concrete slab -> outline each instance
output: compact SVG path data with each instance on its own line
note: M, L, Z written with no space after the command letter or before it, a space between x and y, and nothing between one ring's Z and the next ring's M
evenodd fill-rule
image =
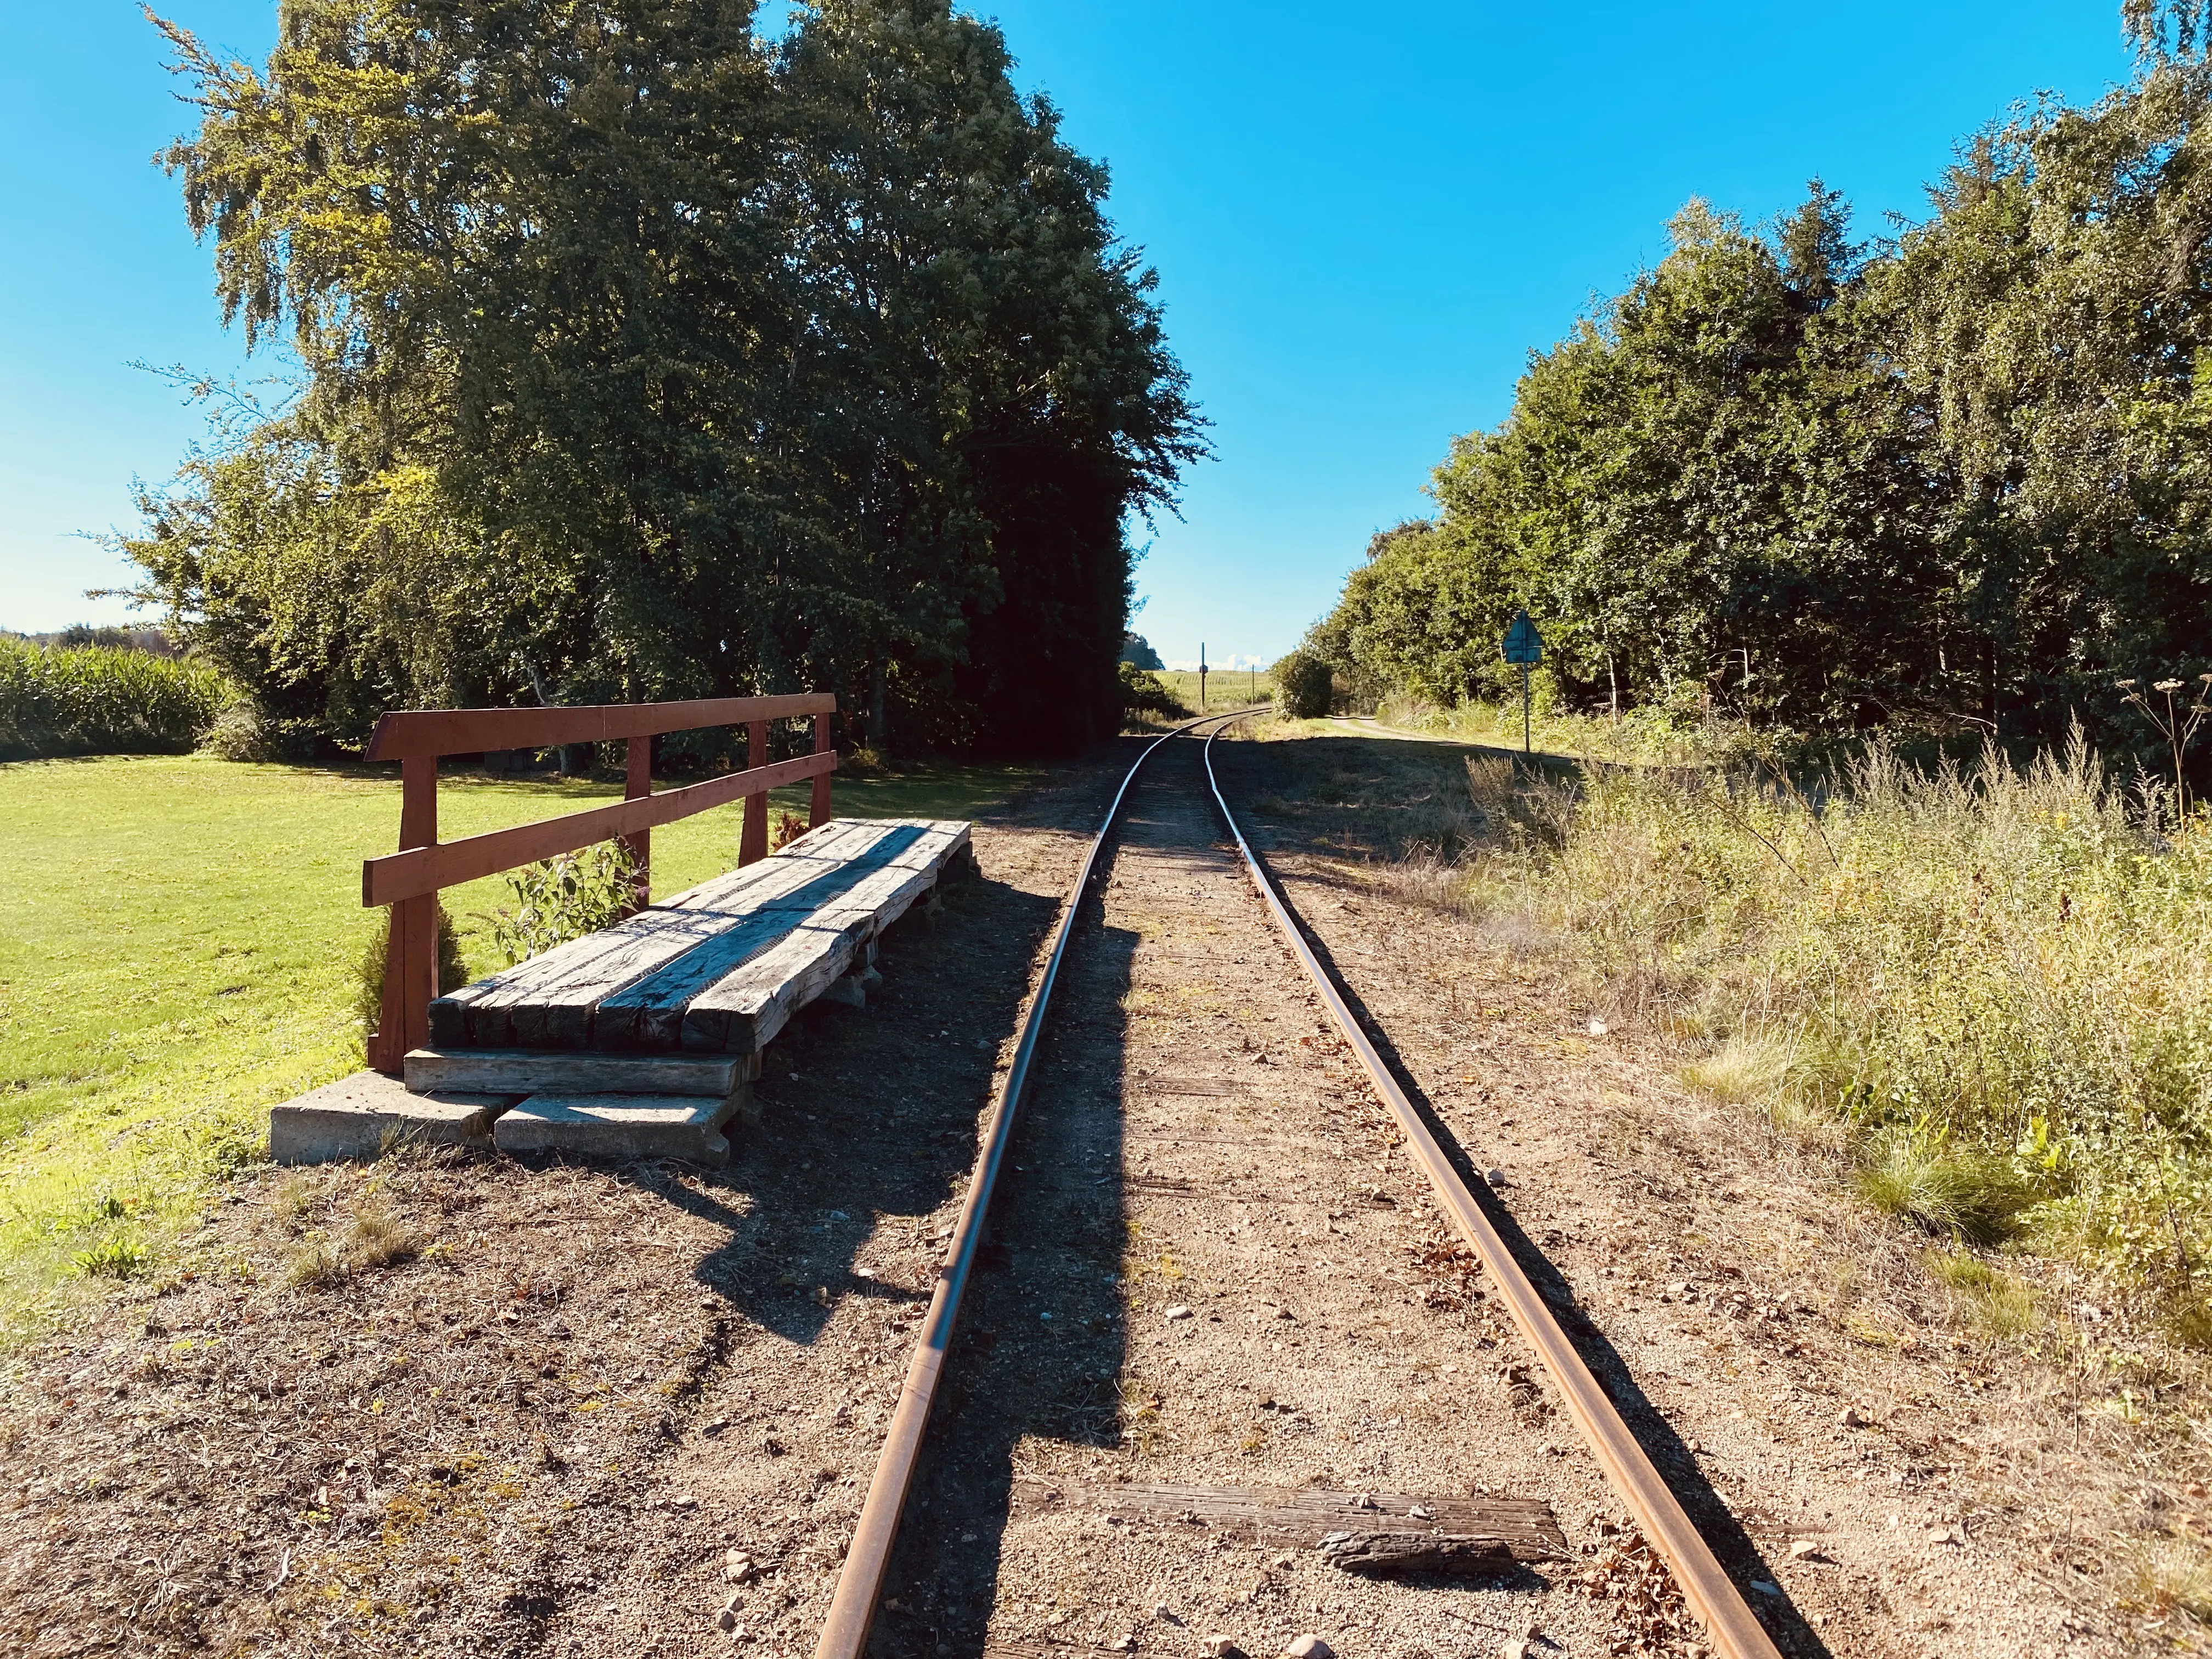
M455 1145L489 1150L495 1119L522 1097L516 1094L440 1091L426 1094L410 1093L400 1080L366 1070L317 1089L271 1109L270 1137L271 1158L280 1164L301 1164L345 1159L372 1159L398 1144Z
M716 1166L727 1163L731 1147L720 1130L750 1091L738 1096L653 1096L633 1094L537 1094L526 1098L500 1116L494 1128L495 1145L504 1152L556 1151L605 1158L674 1158Z

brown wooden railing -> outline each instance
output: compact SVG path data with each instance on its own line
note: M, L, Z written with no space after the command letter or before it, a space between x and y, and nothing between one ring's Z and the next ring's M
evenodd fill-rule
M380 720L365 758L402 763L401 851L362 864L363 904L393 907L379 1029L368 1041L369 1065L397 1075L407 1052L427 1043L428 1006L439 994L436 895L440 890L608 840L619 839L636 863L638 902L647 896L650 830L737 799L745 800L738 861L744 866L766 855L769 838L767 791L805 778L813 779L809 827L823 824L831 816L830 775L837 763L829 730L836 698L827 693L647 704L386 713ZM441 844L437 834L438 761L448 755L618 741L627 740L626 799L618 803ZM727 724L747 727L747 769L654 795L650 784L650 739L655 735ZM811 716L814 752L771 765L766 763L769 721Z

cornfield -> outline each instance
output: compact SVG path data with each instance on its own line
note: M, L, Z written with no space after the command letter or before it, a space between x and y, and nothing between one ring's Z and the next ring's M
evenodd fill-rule
M125 649L100 647L52 648L0 638L0 761L102 753L184 752L196 747L230 697L219 673L199 664Z

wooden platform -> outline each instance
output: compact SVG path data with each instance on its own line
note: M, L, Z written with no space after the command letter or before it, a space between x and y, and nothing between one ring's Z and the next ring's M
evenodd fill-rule
M763 860L648 908L615 927L560 946L438 999L430 1006L431 1045L404 1055L404 1084L369 1073L272 1109L272 1154L282 1163L371 1156L395 1138L450 1140L515 1152L558 1151L604 1158L673 1157L715 1164L727 1158L726 1123L757 1121L750 1090L761 1070L760 1050L801 1007L819 997L864 1006L879 934L933 893L941 878L973 870L969 824L960 820L832 820Z
M851 970L867 971L874 938L931 890L950 866L972 860L966 822L836 820L805 835L769 857L653 906L613 927L556 948L432 1002L431 1048L444 1054L468 1048L721 1054L757 1052L796 1012Z

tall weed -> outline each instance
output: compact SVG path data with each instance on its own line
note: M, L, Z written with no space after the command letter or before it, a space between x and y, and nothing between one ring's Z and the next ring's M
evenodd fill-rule
M510 965L613 924L640 906L636 863L622 842L611 841L509 872L505 878L515 906L478 916L488 927L493 942Z
M1586 766L1573 793L1476 762L1469 794L1498 833L1463 866L1457 902L1466 909L1537 916L1599 1000L1668 1024L1712 1050L1715 1085L1836 1122L1859 1145L1861 1188L1870 1200L1937 1233L1983 1241L2019 1230L2112 1270L2117 1281L2188 1328L2205 1327L2212 1270L2212 817L2130 798L2078 739L2019 769L1996 754L1923 772L1881 746L1807 790L1766 772L1723 776Z

